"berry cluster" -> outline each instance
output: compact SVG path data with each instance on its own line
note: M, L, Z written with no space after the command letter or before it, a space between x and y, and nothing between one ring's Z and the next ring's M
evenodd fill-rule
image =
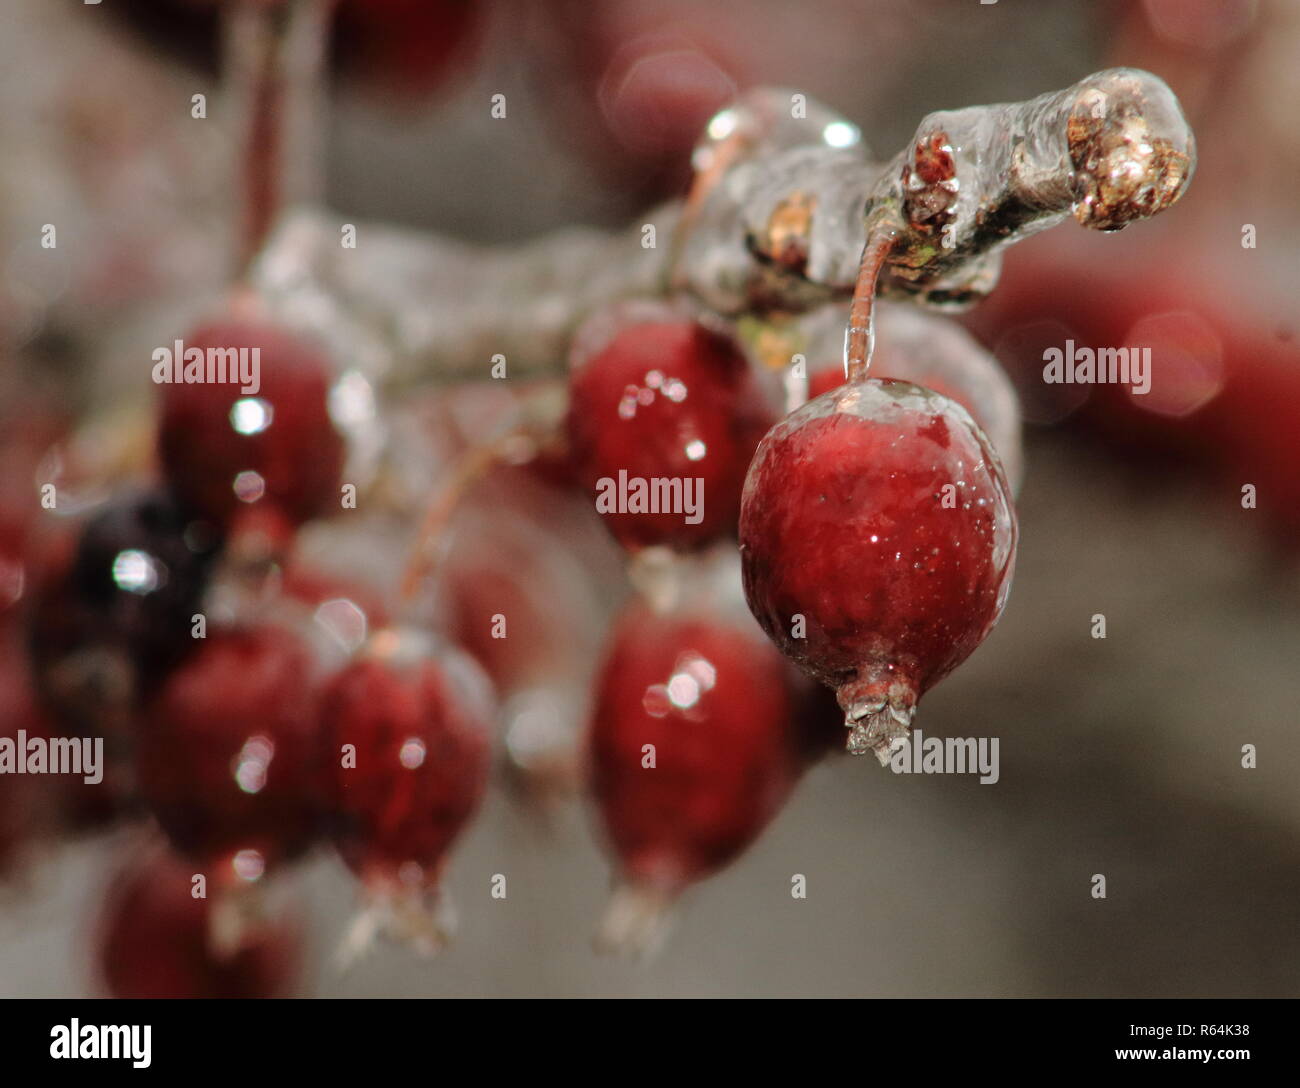
M901 671L913 699L975 646L1004 596L1014 536L1005 482L988 443L957 404L913 387L875 381L826 394L774 430L776 389L728 327L699 312L646 304L597 314L574 339L568 403L553 468L512 468L488 457L456 516L457 532L433 573L434 599L312 566L310 536L345 522L344 440L331 415L332 359L298 332L223 316L183 338L188 346L259 349L262 369L256 394L232 384L166 384L158 400L157 483L113 498L43 560L17 548L36 585L23 615L36 692L12 717L47 715L50 733L94 734L112 724L110 795L98 821L150 814L168 845L149 866L184 889L155 890L138 874L114 901L104 930L104 975L114 992L271 992L285 984L293 928L267 915L265 888L318 844L329 842L364 886L364 905L343 947L350 958L381 934L433 952L449 937L451 916L439 885L449 850L481 802L487 785L498 689L515 774L543 793L587 783L622 876L600 943L633 951L653 944L669 906L686 886L727 864L763 830L808 765L828 750L825 710L743 609L735 542L740 532L748 591L773 596L750 604L781 650L820 679L839 684L859 666ZM593 625L591 615L558 615L529 601L539 584L562 576L553 534L520 549L530 488L544 511L559 482L576 492L588 525L602 478L677 480L691 472L703 480L703 516L692 526L681 509L607 511L600 518L627 555L637 596L614 620L594 675L572 667L557 688L590 683L588 732L530 739L518 729L535 717L540 678L561 671L567 624ZM132 977L124 952L142 915L155 915L177 946L174 977ZM841 615L758 569L806 571L808 585L874 581L872 606ZM782 434L841 413L865 429L831 449L768 453ZM924 561L906 583L876 561L862 518L895 523L890 545ZM893 658L867 654L871 631L898 634ZM806 646L780 636L800 608L810 618ZM757 548L825 547L821 565ZM958 487L959 509L932 500L949 481ZM873 439L875 429L907 426L906 441ZM437 626L475 651L478 662L435 633ZM501 639L484 634L495 621L516 626ZM880 401L854 415L848 406L869 394ZM562 712L579 713L587 698L569 698ZM449 465L464 461L464 448L440 455ZM517 508L492 522L503 496ZM849 663L817 664L829 652Z
M256 381L165 380L158 399L154 453L112 497L69 519L44 519L0 493L0 638L0 732L104 738L108 749L103 790L67 789L51 805L68 826L147 817L159 835L131 864L110 901L98 944L103 980L115 995L269 995L290 989L299 952L296 920L274 909L273 890L297 861L328 845L360 884L363 904L342 946L349 961L381 935L430 954L448 940L453 922L443 883L450 853L485 798L496 753L529 803L585 789L615 860L618 886L597 943L642 952L660 938L668 910L686 888L729 864L761 834L808 767L839 745L887 760L906 735L919 697L959 666L992 631L1010 592L1018 529L1012 493L1021 473L1017 408L1001 371L970 339L939 319L872 308L879 277L894 293L947 302L985 286L989 248L1058 209L1000 179L1005 228L995 239L955 181L970 166L934 131L916 145L926 156L873 184L865 223L819 215L817 200L779 190L787 171L846 169L855 184L868 175L855 128L816 106L814 140L763 92L748 96L710 123L660 296L589 308L570 334L567 380L495 395L464 389L390 400L357 431L357 370L240 286L223 312L184 336L185 359L256 358ZM1173 201L1191 168L1174 140L1153 194L1099 191L1084 151L1116 161L1103 126L1071 150L1071 191L1107 229ZM418 3L341 4L403 73L441 68L377 18L421 19ZM1074 126L1086 84L1007 115L1009 142L1035 116ZM38 833L8 792L0 795L0 863ZM1135 102L1162 93L1139 72L1092 78ZM710 293L691 277L736 259L744 270ZM48 442L16 432L4 455L21 460ZM950 221L962 227L958 250L946 253L929 234ZM436 17L469 34L468 8L442 3ZM834 359L818 338L848 325L846 354ZM708 233L722 220L734 228L716 255ZM846 251L856 276L851 307L843 281ZM875 377L867 370L876 333L883 343ZM812 681L836 691L836 716ZM942 207L919 190L945 184Z
M310 342L274 327L223 319L189 335L191 348L256 349L261 353L260 387L254 396L231 384L168 384L160 399L157 450L159 482L150 489L111 500L46 557L19 548L16 560L35 582L23 620L38 702L19 675L7 687L6 726L44 721L47 734L111 732L104 821L147 810L169 844L171 855L129 880L105 932L104 977L116 993L218 994L273 991L285 983L284 955L259 952L261 942L284 939L280 929L261 924L258 887L324 839L331 841L377 899L407 885L426 895L435 889L444 855L484 793L492 713L491 698L478 667L454 650L432 653L390 626L371 595L311 570L292 555L295 529L324 511L339 493L344 442L329 413L330 364ZM133 970L130 949L152 923L165 928L177 959L152 976L148 958ZM235 919L234 937L218 948L202 935L208 919ZM155 887L183 872L184 889ZM202 878L204 891L191 902L191 878ZM340 643L358 651L340 666Z

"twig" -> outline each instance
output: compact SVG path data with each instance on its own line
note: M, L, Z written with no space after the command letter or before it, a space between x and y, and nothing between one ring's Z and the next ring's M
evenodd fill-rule
M486 473L499 464L517 443L530 437L523 426L513 428L497 438L473 446L466 451L452 467L448 477L436 490L418 529L400 587L400 599L407 604L414 599L423 581L435 566L437 547L458 506L472 488Z
M696 192L679 237L667 244L684 212L680 201L653 210L626 231L568 230L504 251L360 223L356 249L340 248L338 215L304 212L281 229L253 273L259 292L286 320L311 324L386 389L488 377L497 355L506 356L510 376L559 375L572 331L593 311L618 300L688 291L719 314L799 313L852 296L861 277L874 271L875 249L865 269L862 259L870 231L888 225L896 234L880 269L879 293L939 307L964 306L994 288L1004 247L1070 216L1089 229L1114 230L1169 208L1184 191L1195 163L1194 141L1171 90L1153 74L1115 68L1093 75L1070 88L1025 102L935 113L925 117L907 148L885 167L866 162L860 148L827 146L810 127L808 146L748 145L744 155L724 154L728 168ZM644 225L654 225L661 244L646 246Z
M222 70L227 109L235 120L234 136L238 150L234 183L236 227L235 279L244 277L285 204L320 199L320 109L328 17L334 0L291 0L283 5L266 4L260 0L232 0L223 10Z

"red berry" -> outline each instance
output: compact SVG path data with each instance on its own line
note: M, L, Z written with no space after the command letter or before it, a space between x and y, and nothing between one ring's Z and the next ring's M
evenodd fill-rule
M141 792L175 847L199 861L219 866L222 879L230 879L227 863L239 879L257 879L265 867L299 855L310 845L318 830L324 797L318 704L311 679L313 662L307 647L290 630L270 625L210 633L197 651L171 675L150 708L138 741L137 764Z
M295 922L264 919L242 931L237 947L222 951L215 945L211 922L215 901L191 896L194 867L161 850L154 855L137 861L118 877L99 930L97 956L99 973L111 996L119 998L264 998L284 996L294 983L302 957L300 928Z
M847 385L814 399L776 426L760 444L746 483L740 527L745 592L752 612L775 643L806 672L834 688L851 727L850 751L874 750L884 762L892 742L905 733L918 697L968 657L994 626L1009 592L1017 537L1016 519L1003 471L987 440L961 406L931 391L902 382L873 380Z
M1067 397L1086 422L1129 457L1154 455L1212 469L1198 472L1198 479L1210 478L1215 503L1227 500L1239 510L1244 483L1257 487L1259 511L1293 548L1300 537L1300 480L1292 452L1300 418L1300 341L1266 304L1267 290L1247 277L1224 272L1195 248L1173 259L1165 252L1159 262L1099 278L1084 255L1058 250L1046 258L1009 262L997 292L964 319L995 350L1019 385L1026 405L1056 406ZM1044 349L1062 349L1068 340L1092 350L1125 348L1131 353L1150 350L1147 392L1135 393L1133 384L1045 384ZM1060 418L1065 409L1039 412L1039 421Z
M459 64L467 60L481 28L482 7L468 0L339 0L332 39L335 55L345 70L356 73L372 85L402 96L427 94L438 88Z
M558 646L550 609L557 603L542 596L547 583L525 577L526 568L508 567L499 561L499 551L484 548L485 542L480 539L461 549L447 569L456 575L448 580L450 626L459 642L487 671L500 690L517 687L537 678ZM508 622L504 638L499 628Z
M514 798L543 807L576 793L582 782L579 747L592 669L613 607L626 587L626 558L592 515L587 499L570 487L560 492L520 468L508 468L485 477L457 513L445 555L439 562L436 605L441 629L479 662L491 677L502 702L499 721L507 763L504 768Z
M575 342L578 348L570 378L570 404L567 428L572 456L580 482L595 496L611 531L628 550L663 544L679 550L695 549L733 532L745 470L759 439L775 416L738 345L730 338L691 319L666 315L623 325L592 352L588 344L600 334L584 329ZM627 508L608 510L600 504L601 495L617 497L622 473L628 482L663 480L703 481L698 513L684 515L682 510L650 512L622 503Z
M615 853L627 889L614 900L603 937L609 945L644 943L653 935L654 919L688 884L721 869L749 846L776 812L802 769L789 729L793 708L785 663L743 614L735 620L693 609L659 615L638 602L625 611L612 633L609 651L599 673L588 739L592 786L602 823Z
M584 508L577 511L580 521L574 522L571 494L550 496L549 524L538 525L518 502L509 505L503 488L492 495L492 507L483 502L459 515L455 533L441 565L440 602L446 628L455 640L484 667L499 692L513 692L526 687L561 683L578 675L588 678L590 661L598 649L608 595L624 585L624 565L620 554L602 570L588 557L573 554L584 543L577 533L594 528L600 548L610 547ZM617 582L610 585L610 570Z
M239 382L191 383L176 382L162 385L158 447L164 475L175 493L198 513L224 525L249 504L267 504L296 524L309 520L337 502L345 445L331 418L327 404L331 374L319 349L297 336L268 325L224 321L198 329L184 338L185 349L260 349L260 389L246 394Z
M465 827L484 795L491 759L492 698L486 676L464 653L441 647L435 657L429 640L415 633L384 630L374 635L363 657L347 667L327 686L324 699L326 740L335 766L335 843L346 864L364 880L371 899L382 904L389 930L434 950L446 939L437 922L419 905L422 898L436 891L449 848Z
M360 875L396 880L412 862L419 869L421 882L436 883L447 849L463 829L485 791L491 746L491 704L486 677L460 652L443 648L438 658L400 659L384 645L395 635L384 630L372 641L370 654L345 668L325 689L326 731L332 756L350 745L355 749L355 760L344 761L337 773L336 805L339 824L335 839L343 859Z

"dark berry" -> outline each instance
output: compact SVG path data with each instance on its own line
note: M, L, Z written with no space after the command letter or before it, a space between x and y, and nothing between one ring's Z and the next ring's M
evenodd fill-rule
M190 633L219 547L213 526L187 517L165 494L149 492L113 500L74 534L55 534L47 541L28 612L27 641L34 679L43 703L66 729L105 740L105 783L93 789L77 787L70 795L70 819L78 825L103 823L135 793L128 770L136 709L196 644Z

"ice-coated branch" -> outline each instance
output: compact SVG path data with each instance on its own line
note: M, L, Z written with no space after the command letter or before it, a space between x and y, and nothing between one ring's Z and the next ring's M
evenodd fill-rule
M1112 69L1093 74L1068 89L1023 102L936 112L924 118L906 148L884 167L866 162L860 152L812 144L758 156L735 167L705 194L682 249L685 281L705 302L724 313L777 308L794 311L852 294L869 232L890 230L896 235L879 282L883 294L915 296L931 305L963 305L990 291L996 282L1002 247L1074 215L1085 228L1115 230L1172 206L1184 190L1195 165L1194 139L1174 95L1158 77L1133 69Z
M1172 206L1185 189L1195 165L1194 139L1173 93L1163 81L1144 71L1120 68L1095 73L1068 89L1016 104L981 107L929 114L918 128L911 145L886 168L866 210L869 220L888 222L900 231L886 264L881 287L887 293L916 293L933 303L963 302L990 290L1002 247L1072 216L1082 227L1113 232Z
M676 202L647 212L644 222L619 233L583 227L549 234L515 248L480 247L435 235L367 223L350 223L333 213L303 208L284 222L253 269L253 283L271 311L285 322L326 336L342 359L391 392L417 384L488 379L500 355L510 377L537 377L560 373L574 328L592 311L626 298L661 296L667 292L668 245L682 207ZM355 248L343 247L342 232L350 226L355 232ZM654 226L657 246L647 247L645 226Z
M496 356L505 356L511 376L558 374L573 330L591 311L622 299L689 293L720 314L798 313L853 295L868 237L891 237L879 263L879 292L939 307L964 305L993 289L1004 246L1072 216L1084 227L1111 232L1170 207L1184 191L1195 165L1194 139L1172 92L1159 78L1137 69L1111 69L1094 74L1069 88L1024 102L931 113L906 147L886 167L869 161L856 127L814 102L789 107L804 96L770 89L752 91L712 120L695 154L696 181L688 198L656 208L624 233L581 228L548 235L512 249L490 249L368 224L357 225L355 248L340 245L340 217L306 210L285 222L252 271L256 288L282 317L327 333L354 364L388 388L488 377ZM654 226L655 240L647 246L646 225Z

